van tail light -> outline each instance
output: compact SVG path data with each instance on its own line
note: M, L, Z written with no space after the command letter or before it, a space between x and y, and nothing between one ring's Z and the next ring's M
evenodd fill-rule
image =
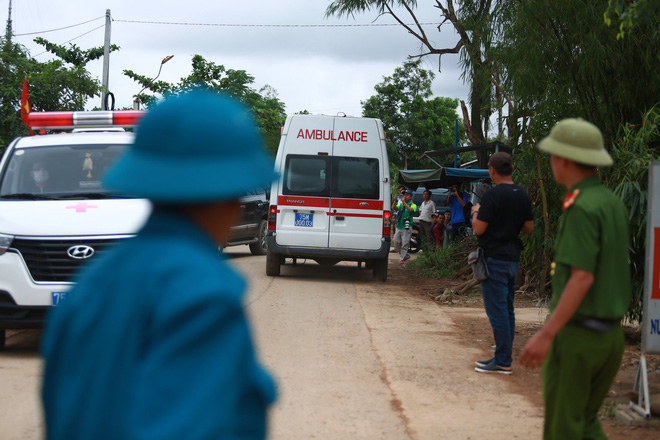
M390 211L384 211L383 218L383 236L389 236L391 232L391 225L390 221L391 219L391 215Z
M277 209L277 205L271 205L269 209L268 220L268 230L276 230Z

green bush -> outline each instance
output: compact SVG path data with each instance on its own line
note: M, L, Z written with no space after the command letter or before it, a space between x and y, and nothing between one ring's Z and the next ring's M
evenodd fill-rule
M436 251L426 247L417 257L417 258L409 263L410 268L416 276L421 277L441 279L444 278L452 278L453 273L463 268L466 264L466 256L469 248L476 248L476 237L470 237L444 247Z

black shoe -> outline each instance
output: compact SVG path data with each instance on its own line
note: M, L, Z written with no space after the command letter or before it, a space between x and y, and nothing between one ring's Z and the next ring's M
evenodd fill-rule
M492 359L481 361L476 361L475 364L479 367L484 367L495 361L495 357L491 358Z
M513 373L511 367L506 368L499 366L494 362L492 363L482 367L476 366L475 371L483 373L496 373L509 375Z

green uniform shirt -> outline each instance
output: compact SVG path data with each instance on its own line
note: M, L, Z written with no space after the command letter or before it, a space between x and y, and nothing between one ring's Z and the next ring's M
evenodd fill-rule
M631 296L631 285L628 247L629 241L627 212L623 203L594 176L582 180L570 190L580 189L580 193L560 218L558 232L555 241L555 267L552 282L553 296L550 303L550 311L554 310L558 303L571 273L571 266L594 274L594 283L576 312L574 317L578 319L590 317L611 320L620 320L627 311Z
M409 212L405 207L401 201L396 207L399 213L398 218L397 229L405 229L405 219L410 218L410 226L412 229L412 223L414 214L417 210L417 205L411 201L409 205L413 210L413 212Z

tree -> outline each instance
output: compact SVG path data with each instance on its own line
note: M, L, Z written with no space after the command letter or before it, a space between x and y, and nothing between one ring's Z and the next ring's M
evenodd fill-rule
M631 32L639 23L646 25L660 22L660 3L654 0L608 0L608 7L604 14L604 18L607 25L611 26L613 18L619 22L619 27L617 35L617 39L625 37L626 32Z
M395 147L389 159L401 167L415 168L421 165L418 158L425 151L450 148L454 145L454 122L458 117L455 110L458 104L458 99L432 97L431 84L434 76L433 72L421 69L421 60L409 60L395 70L393 76L385 77L383 81L375 86L376 94L362 102L364 116L378 118L382 120L391 142Z
M280 134L280 128L283 124L286 116L284 103L279 100L276 90L267 84L258 91L251 87L255 78L243 70L226 69L225 66L208 61L200 55L193 55L192 60L192 72L175 84L171 84L164 81L155 81L151 78L136 73L131 70L124 70L124 74L140 84L153 94L141 94L134 96L148 107L152 105L157 101L156 94L168 96L186 92L194 88L201 88L228 93L232 95L251 109L258 123L264 137L268 149L274 154L278 146Z
M43 62L36 61L23 46L12 42L10 28L0 42L0 134L0 145L5 146L15 137L29 134L20 119L21 92L24 79L27 75L32 107L33 111L48 111L83 110L88 99L99 94L101 87L99 81L92 78L86 68L87 63L104 55L102 48L83 50L74 45L67 47L53 44L42 38L38 38L34 40L59 58ZM113 46L113 50L118 50L118 46Z
M660 67L660 31L656 23L638 22L634 32L627 34L625 39L617 38L617 29L608 26L603 19L607 4L579 0L561 0L550 3L540 0L531 0L524 2L502 2L496 14L497 62L505 67L498 81L491 78L509 103L508 125L515 128L512 145L520 147L516 159L517 168L535 169L537 173L522 173L518 182L529 189L537 208L536 218L542 219L543 228L536 228L526 256L528 266L539 275L542 296L552 254L552 235L556 229L559 216L559 191L552 178L547 161L534 147L556 121L568 117L580 116L596 124L602 130L607 148L620 143L620 135L628 131L628 127L643 125L643 117L660 99L660 86L655 78ZM610 151L617 156L631 163L621 151ZM641 178L637 183L643 189L647 183ZM658 151L657 142L646 146ZM620 183L610 181L610 186L614 187ZM633 254L638 254L640 249L633 249Z
M472 144L485 143L491 111L491 87L490 76L493 70L490 53L492 33L489 24L492 20L493 8L493 0L464 0L460 2L461 10L456 10L453 0L448 0L444 3L439 0L434 0L435 5L440 11L443 18L441 26L449 21L459 35L459 39L454 47L437 48L423 28L414 12L418 0L333 0L326 11L326 15L353 15L358 12L374 10L381 14L389 14L414 37L418 39L426 51L412 57L421 57L432 55L460 54L464 70L463 77L470 85L469 103L471 108L469 112L465 103L461 101L464 128L468 138ZM397 6L401 7L416 24L412 26L408 26L398 12L393 9Z

